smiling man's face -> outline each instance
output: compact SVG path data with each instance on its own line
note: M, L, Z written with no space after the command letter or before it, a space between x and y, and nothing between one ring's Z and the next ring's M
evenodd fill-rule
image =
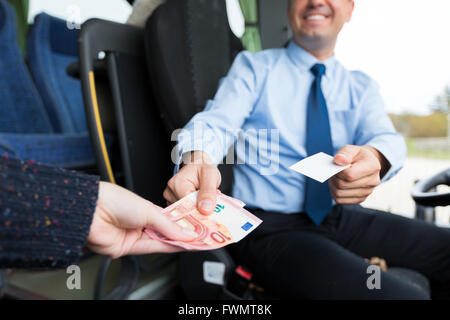
M295 41L301 45L312 46L319 46L334 45L338 35L344 24L350 20L353 10L354 4L353 0L290 0L288 11L288 15Z

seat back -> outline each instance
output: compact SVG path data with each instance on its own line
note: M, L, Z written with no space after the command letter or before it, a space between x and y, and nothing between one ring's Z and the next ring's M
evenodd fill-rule
M208 99L212 99L218 87L220 78L226 75L236 54L242 49L241 43L233 34L229 27L225 0L170 0L156 9L147 22L145 30L145 45L147 62L157 105L168 133L172 134L173 130L184 127L189 120L198 112L203 110ZM227 275L233 271L233 262L224 248L211 253L207 252L180 255L179 278L181 286L188 298L216 299L224 295L224 288L221 284L206 283L203 278L203 264L205 260L216 262L226 262ZM229 193L233 177L231 164L219 166L222 176L221 192Z
M242 48L240 40L234 36L229 26L225 0L170 0L158 7L147 22L145 30L145 42L147 63L158 107L169 135L175 130L184 127L195 114L203 110L208 99L213 99L221 78L226 75L236 55ZM230 192L233 178L232 165L220 165L219 169L222 175L222 182L220 189L226 193Z
M0 0L0 132L7 133L49 133L54 131L41 99L34 85L31 77L22 57L17 40L16 20L15 13L11 6L4 0Z
M91 139L102 180L119 183L130 190L158 205L165 206L166 202L163 198L162 193L173 170L170 158L170 138L165 130L155 105L144 56L143 33L140 28L98 19L90 19L83 24L78 38L80 62L79 66L85 107ZM151 262L152 270L147 270L153 282L147 288L147 295L157 297L162 295L159 283L175 280L174 270L167 267L168 258L152 255L156 260ZM113 292L115 298L126 299L134 288L128 284L135 283L135 274L122 272L120 284ZM113 149L112 153L106 149L105 134L114 132L118 142L118 160ZM96 59L100 52L105 52L105 58L101 60ZM104 265L108 267L111 258L105 258ZM101 296L102 289L95 292L97 297ZM99 278L98 284L103 283L104 278ZM165 292L172 291L166 285ZM175 257L171 256L169 262L173 262ZM164 259L164 265L158 258ZM141 261L141 267L147 264ZM105 298L113 298L110 294ZM104 121L109 117L111 121ZM122 290L124 285L127 290Z
M144 54L143 33L140 28L98 19L91 19L84 23L79 35L80 73L89 128L98 166L103 180L119 183L143 197L161 206L166 204L162 194L173 170L173 166L170 157L170 138L163 126L159 113L155 105L153 93L149 80ZM118 159L106 149L104 134L109 133L105 127L105 118L112 118L112 124L119 146ZM110 95L111 106L105 106L103 102L97 98L101 96ZM100 51L106 52L105 59L95 65ZM107 94L101 92L107 86Z
M159 110L163 114L166 126L170 133L177 128L181 128L198 112L203 110L208 99L213 98L218 87L220 78L226 75L237 52L242 49L240 42L231 32L227 18L225 0L170 0L158 7L147 22L145 34L146 55Z
M86 118L83 103L80 80L70 77L66 71L68 65L77 60L77 35L78 33L76 29L71 30L66 25L66 21L53 17L45 13L40 13L35 18L28 37L27 56L30 69L38 90L42 98L53 125L57 132L69 133L79 133L87 131Z

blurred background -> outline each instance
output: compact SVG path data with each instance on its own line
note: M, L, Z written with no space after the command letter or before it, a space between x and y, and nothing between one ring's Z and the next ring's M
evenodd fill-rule
M386 104L386 108L397 130L405 137L408 149L408 157L404 167L396 177L379 187L363 205L389 211L412 217L415 210L414 203L409 195L414 182L450 167L450 58L450 43L447 35L450 30L450 20L446 17L450 10L450 2L445 0L432 0L425 2L414 0L379 1L360 0L355 2L355 10L351 22L344 27L336 51L337 58L348 68L364 71L377 81ZM438 207L436 211L436 223L448 226L450 218L450 208ZM440 191L448 188L441 186Z

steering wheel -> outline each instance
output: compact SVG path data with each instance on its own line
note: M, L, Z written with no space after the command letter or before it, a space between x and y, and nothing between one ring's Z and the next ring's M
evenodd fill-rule
M430 190L439 185L445 185L450 186L450 168L429 178L418 181L414 186L412 190L412 196L416 203L425 206L435 207L436 206L446 206L450 205L450 191L446 192L442 192L430 191Z

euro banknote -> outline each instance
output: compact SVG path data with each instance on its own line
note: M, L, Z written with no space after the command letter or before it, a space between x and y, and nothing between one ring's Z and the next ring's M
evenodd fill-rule
M211 250L220 248L232 243L239 241L250 233L262 223L260 219L244 209L245 203L239 200L218 192L216 199L216 206L214 212L210 215L204 215L197 210L197 198L198 192L194 192L174 203L163 210L163 213L182 227L187 228L195 232L198 236L190 242L171 240L150 227L145 228L144 230L150 238L159 240L165 243L184 248L188 250Z

